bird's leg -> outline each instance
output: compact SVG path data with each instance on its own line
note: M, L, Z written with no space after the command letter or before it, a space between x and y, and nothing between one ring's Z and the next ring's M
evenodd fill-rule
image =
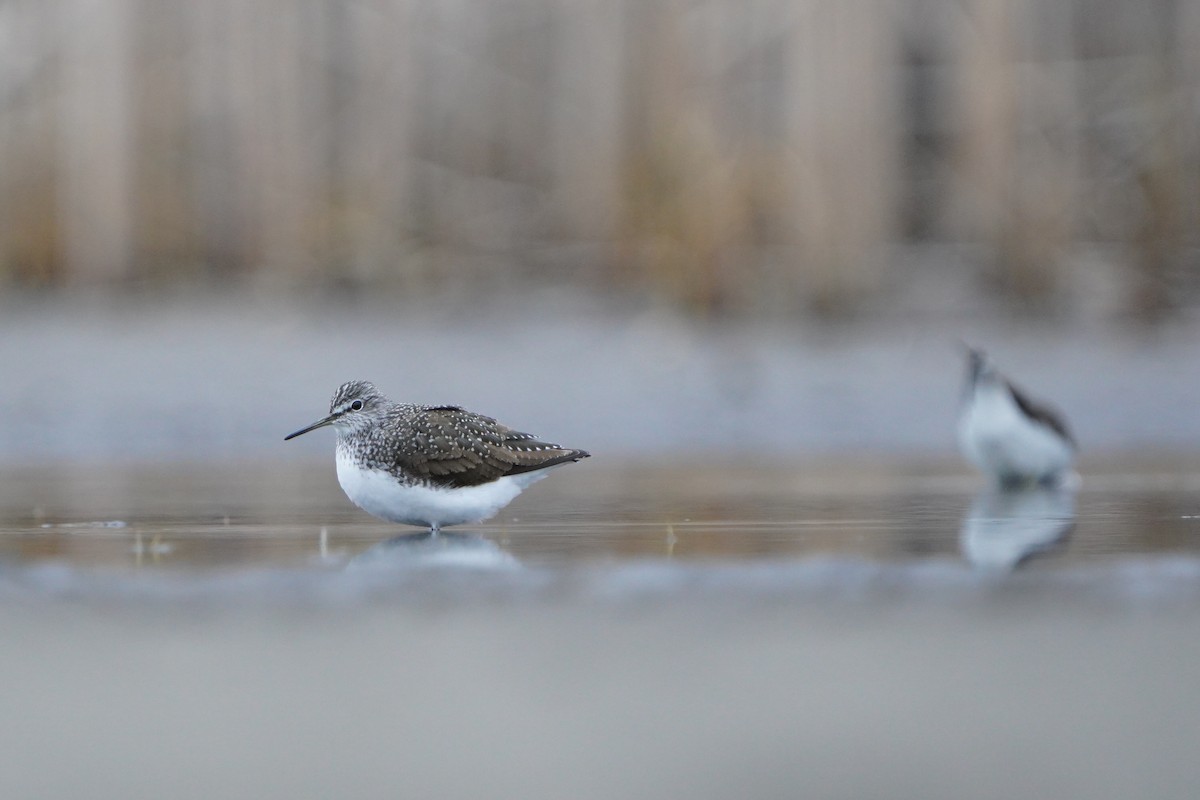
M435 538L438 536L440 529L440 524L435 522L431 522L429 529L430 538Z

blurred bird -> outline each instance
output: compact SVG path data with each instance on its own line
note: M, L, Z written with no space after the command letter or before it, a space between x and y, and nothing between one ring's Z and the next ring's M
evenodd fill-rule
M1060 481L1073 462L1077 446L1060 413L1031 399L997 371L986 354L976 348L968 348L968 378L958 428L959 443L964 456L1003 488L1011 488L1033 484L1051 485Z

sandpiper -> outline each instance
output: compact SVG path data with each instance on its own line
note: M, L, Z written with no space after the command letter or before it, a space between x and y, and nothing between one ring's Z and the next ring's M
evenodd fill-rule
M321 427L332 426L337 430L336 463L338 481L349 499L366 512L387 521L426 527L435 535L444 526L483 521L493 516L528 486L545 476L550 468L589 457L589 452L540 441L535 436L508 428L493 419L455 406L429 406L392 402L367 381L350 381L339 387L332 398L329 415L285 437L285 441Z
M960 447L966 458L1003 487L1012 488L1032 484L1048 485L1058 482L1073 462L1077 446L1062 417L1057 411L1032 400L997 371L984 352L968 347L968 379L958 429Z

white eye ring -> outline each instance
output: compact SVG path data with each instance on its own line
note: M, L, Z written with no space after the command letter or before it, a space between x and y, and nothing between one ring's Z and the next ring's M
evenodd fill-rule
M363 402L360 400L354 400L349 407L351 411L360 411L363 407Z

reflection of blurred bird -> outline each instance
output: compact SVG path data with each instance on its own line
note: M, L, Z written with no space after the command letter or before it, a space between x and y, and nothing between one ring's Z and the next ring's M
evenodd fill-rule
M1047 551L1064 542L1074 527L1075 513L1074 492L1064 488L1040 486L1017 490L990 488L983 490L976 498L960 531L960 543L964 557L976 567L1009 571L1034 556Z
M491 517L531 484L544 476L549 468L589 457L587 452L537 440L534 436L508 428L492 419L454 406L424 406L391 402L369 382L351 381L337 389L326 417L284 438L290 439L320 427L333 426L337 431L336 465L339 483L349 498L366 512L388 521L428 527L435 535L442 526L481 521Z
M1036 483L1048 484L1056 482L1072 464L1076 449L1075 442L1059 413L1031 400L998 372L982 351L970 348L968 381L958 429L961 450L968 459L999 484L1010 487Z
M493 542L480 536L451 533L433 535L429 531L397 536L374 545L351 559L346 566L351 569L413 569L446 568L484 570L504 570L520 568L520 561Z

